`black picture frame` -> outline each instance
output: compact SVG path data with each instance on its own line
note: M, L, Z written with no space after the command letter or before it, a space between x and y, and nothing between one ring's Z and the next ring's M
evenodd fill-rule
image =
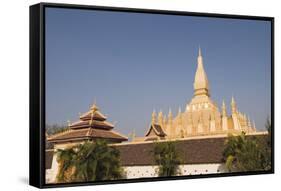
M36 187L41 188L76 186L123 183L142 182L186 179L205 178L216 177L239 176L246 175L269 174L274 173L274 18L272 17L251 16L245 15L231 15L225 14L203 13L176 11L159 10L116 7L108 7L84 5L63 4L47 3L41 3L30 6L30 83L30 109L29 156L29 184ZM237 19L258 20L271 21L271 114L272 132L271 136L272 140L272 166L271 170L267 171L244 172L200 175L167 177L147 178L120 180L95 182L72 183L50 184L45 184L45 103L45 9L48 7L87 10L101 10L134 13L144 13L168 15L175 15L190 16Z

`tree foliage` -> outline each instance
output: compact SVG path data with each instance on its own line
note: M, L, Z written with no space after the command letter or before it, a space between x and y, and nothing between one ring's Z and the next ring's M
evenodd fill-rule
M156 171L158 174L158 176L171 176L178 175L180 174L180 170L179 166L181 162L180 158L176 150L176 143L174 142L169 141L167 142L156 142L154 148L154 159L158 167Z
M51 135L59 133L67 130L68 128L67 126L55 124L52 125L46 124L46 129L45 127L47 135Z
M113 147L109 147L105 141L101 140L97 140L96 142L85 142L84 144L80 144L71 148L66 149L57 151L57 158L59 165L59 171L57 175L57 182L81 182L90 181L111 180L123 178L124 174L120 164L120 155L118 150Z
M248 136L243 132L238 136L232 136L231 134L226 142L226 146L223 153L225 164L227 168L230 172L244 171L248 171L271 170L271 124L268 119L266 126L268 130L268 136Z

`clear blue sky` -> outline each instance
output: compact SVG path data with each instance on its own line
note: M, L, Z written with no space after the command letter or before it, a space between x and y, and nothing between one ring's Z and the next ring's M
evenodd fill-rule
M210 84L212 98L220 107L223 99L225 100L229 111L231 96L235 97L240 111L245 112L256 121L257 129L263 129L266 117L270 115L271 105L271 76L270 71L271 58L270 54L271 41L270 37L271 31L270 21L262 21L179 16L114 12L68 9L47 8L46 13L46 123L51 124L66 124L67 120L74 121L78 120L78 113L86 112L95 100L103 113L108 115L108 121L113 122L117 121L116 128L120 133L129 134L134 128L138 136L143 136L150 122L153 109L167 113L170 106L175 116L180 105L183 110L193 95L193 83L197 62L198 46L201 46L205 68Z

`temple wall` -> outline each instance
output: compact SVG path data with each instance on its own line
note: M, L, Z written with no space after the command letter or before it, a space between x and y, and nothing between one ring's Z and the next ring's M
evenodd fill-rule
M55 172L51 169L47 169L46 172L46 181L47 185L49 183L55 183L56 173L53 173Z
M57 155L55 154L54 153L51 167L51 169L46 169L46 175L45 180L46 178L46 183L54 183L56 180L56 176L58 172L58 168Z
M196 164L180 165L180 169L181 175L195 175L204 174L223 173L228 171L226 169L223 163L216 163L214 164ZM147 165L149 166L125 166L123 167L126 173L127 179L143 178L147 177L157 177L157 171L156 173L157 166L153 166ZM54 154L54 159L52 164L52 168L46 170L46 183L55 183L56 175L58 171L58 164L56 161L56 157Z
M182 175L194 175L205 174L222 173L227 172L226 168L225 168L224 164L220 163L216 163L214 164L196 164L180 165L181 176ZM127 175L127 179L143 178L148 177L146 178L153 177L157 177L157 173L156 172L157 166L127 166L123 168L126 171Z

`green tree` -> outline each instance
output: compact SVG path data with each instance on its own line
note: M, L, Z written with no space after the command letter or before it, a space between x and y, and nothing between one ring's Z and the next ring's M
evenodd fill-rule
M268 139L269 135L261 137L262 136L246 136L245 132L243 132L238 136L234 136L230 135L226 142L226 145L223 153L225 164L227 168L230 172L243 171L248 171L269 170L271 167L271 144Z
M120 164L120 155L118 150L113 147L109 147L105 141L101 140L98 140L94 142L85 142L84 144L80 144L71 148L63 150L58 150L57 155L58 153L59 171L57 178L58 182L74 182L91 181L110 180L123 178L124 174Z
M167 142L156 142L154 148L154 159L157 165L159 166L156 171L158 174L158 176L171 176L178 175L180 174L180 170L179 166L181 162L180 158L176 150L176 143L174 142L169 141Z
M272 159L271 157L272 143L271 136L272 136L271 132L272 134L271 127L272 129L271 124L271 122L269 118L268 117L266 124L266 128L268 132L268 135L263 139L261 143L263 146L262 150L265 156L265 170L271 170L271 163Z
M74 162L76 157L76 153L74 149L72 148L61 150L60 148L57 152L57 161L59 165L58 166L58 173L56 179L57 177L57 182L61 183L62 182L71 182L73 181L73 177L72 176L73 172L71 172L74 168Z

